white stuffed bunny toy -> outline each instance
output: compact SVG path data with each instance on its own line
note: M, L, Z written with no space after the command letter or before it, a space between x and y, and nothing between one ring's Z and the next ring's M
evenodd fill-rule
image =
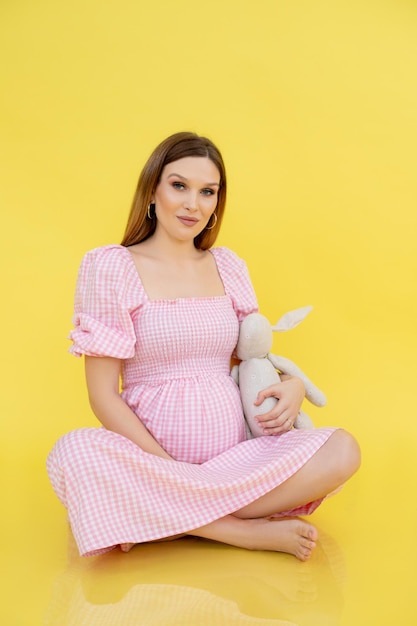
M254 403L260 391L280 381L279 373L299 377L305 385L307 399L314 405L321 407L326 404L326 397L306 376L293 362L281 356L277 356L270 353L273 342L273 331L283 332L295 327L303 320L312 309L311 305L287 313L272 327L264 316L258 313L250 314L242 321L236 351L237 358L241 360L240 364L233 367L231 374L239 387L244 413L251 435L255 437L264 435L263 431L256 421L255 416L268 412L273 409L278 400L274 398L266 398L260 406L255 406ZM315 428L308 415L301 410L294 424L294 428Z

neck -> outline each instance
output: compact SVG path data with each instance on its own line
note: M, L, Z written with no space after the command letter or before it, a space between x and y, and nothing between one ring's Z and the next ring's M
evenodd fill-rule
M165 233L157 230L151 237L144 242L149 251L153 255L167 260L178 261L194 258L202 252L195 247L193 240L189 240L185 241L177 240L167 237Z

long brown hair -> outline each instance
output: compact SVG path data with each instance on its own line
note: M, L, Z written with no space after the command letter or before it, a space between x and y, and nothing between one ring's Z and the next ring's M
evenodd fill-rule
M164 167L168 164L186 157L205 157L210 159L216 166L220 174L220 187L218 193L218 201L216 209L217 221L212 229L205 228L194 240L195 247L204 250L210 248L214 243L219 232L225 207L226 197L226 175L224 163L220 152L214 144L209 139L190 132L179 132L168 137L156 147L146 163L140 175L121 245L130 246L138 243L148 238L156 231L156 216L152 214L152 219L148 218L148 207L155 190L158 184Z

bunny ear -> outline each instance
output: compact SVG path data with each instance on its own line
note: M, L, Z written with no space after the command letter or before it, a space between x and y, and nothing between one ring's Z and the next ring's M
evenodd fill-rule
M273 331L282 332L289 330L293 328L299 324L308 314L312 310L313 306L307 306L291 311L287 313L279 319L275 326L271 327Z

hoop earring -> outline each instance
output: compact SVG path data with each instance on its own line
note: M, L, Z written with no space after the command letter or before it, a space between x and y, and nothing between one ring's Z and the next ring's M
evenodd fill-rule
M148 205L147 212L147 216L149 220L152 220L155 216L155 203L151 203ZM151 214L151 211L153 211L153 214Z
M211 215L214 216L214 222L211 227L206 226L206 230L210 230L214 228L216 226L218 218L217 217L216 213L215 212ZM210 218L211 220L211 217Z

